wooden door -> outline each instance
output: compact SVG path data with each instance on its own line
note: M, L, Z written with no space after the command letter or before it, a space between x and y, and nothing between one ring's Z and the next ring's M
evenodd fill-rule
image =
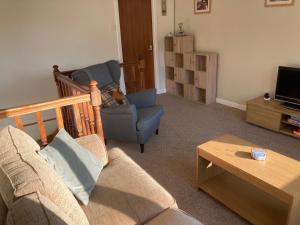
M152 19L151 0L118 0L119 6L119 11L121 34L123 57L123 61L125 65L128 64L136 63L144 61L144 73L132 73L129 67L124 66L124 74L127 93L137 92L146 89L155 88L154 73L153 44Z

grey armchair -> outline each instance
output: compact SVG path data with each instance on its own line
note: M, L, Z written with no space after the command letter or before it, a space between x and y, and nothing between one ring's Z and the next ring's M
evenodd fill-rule
M164 112L163 107L159 105L156 105L156 89L150 89L141 92L130 94L126 96L130 104L131 105L122 105L115 107L105 108L101 108L101 114L103 123L104 133L106 141L110 139L129 142L134 142L140 144L140 148L142 153L144 152L144 145L155 132L158 135L160 120ZM119 63L116 61L108 61L108 62L91 66L77 71L72 74L73 80L80 84L87 84L92 80L96 80L98 83L98 88L100 89L114 81L119 85L120 81L121 71Z

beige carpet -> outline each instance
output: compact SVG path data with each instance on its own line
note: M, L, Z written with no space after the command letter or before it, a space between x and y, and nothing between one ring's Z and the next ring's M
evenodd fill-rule
M120 147L151 175L175 197L180 208L191 214L205 225L233 225L248 224L248 223L206 194L198 190L195 186L195 168L196 164L195 149L198 144L203 143L226 133L230 133L258 144L264 147L273 149L287 156L300 160L300 141L294 138L272 132L246 123L245 120L245 113L241 111L217 104L207 106L192 102L179 97L165 94L158 97L158 103L165 106L165 114L162 120L159 136L153 136L145 146L145 154L139 154L139 146L135 144L129 144L110 141L108 147Z

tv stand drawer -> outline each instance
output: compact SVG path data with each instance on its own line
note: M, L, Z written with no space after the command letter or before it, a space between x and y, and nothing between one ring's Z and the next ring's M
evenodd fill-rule
M247 122L266 128L274 131L279 132L280 128L281 117L281 113L276 112L268 110L268 109L257 106L258 105L247 104Z

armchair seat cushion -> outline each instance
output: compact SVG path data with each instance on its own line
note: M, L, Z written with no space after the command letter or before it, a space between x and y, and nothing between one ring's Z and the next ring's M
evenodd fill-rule
M158 105L150 107L144 108L142 108L137 110L138 117L137 128L138 131L144 131L150 129L148 128L159 123L160 119L164 112L163 109L163 107L159 105Z
M116 148L109 151L109 165L103 170L91 195L88 206L82 206L89 221L90 225L114 225L118 224L127 225L136 225L143 224L155 217L169 207L177 207L176 203L173 197L160 185L140 167L123 152L120 149Z

